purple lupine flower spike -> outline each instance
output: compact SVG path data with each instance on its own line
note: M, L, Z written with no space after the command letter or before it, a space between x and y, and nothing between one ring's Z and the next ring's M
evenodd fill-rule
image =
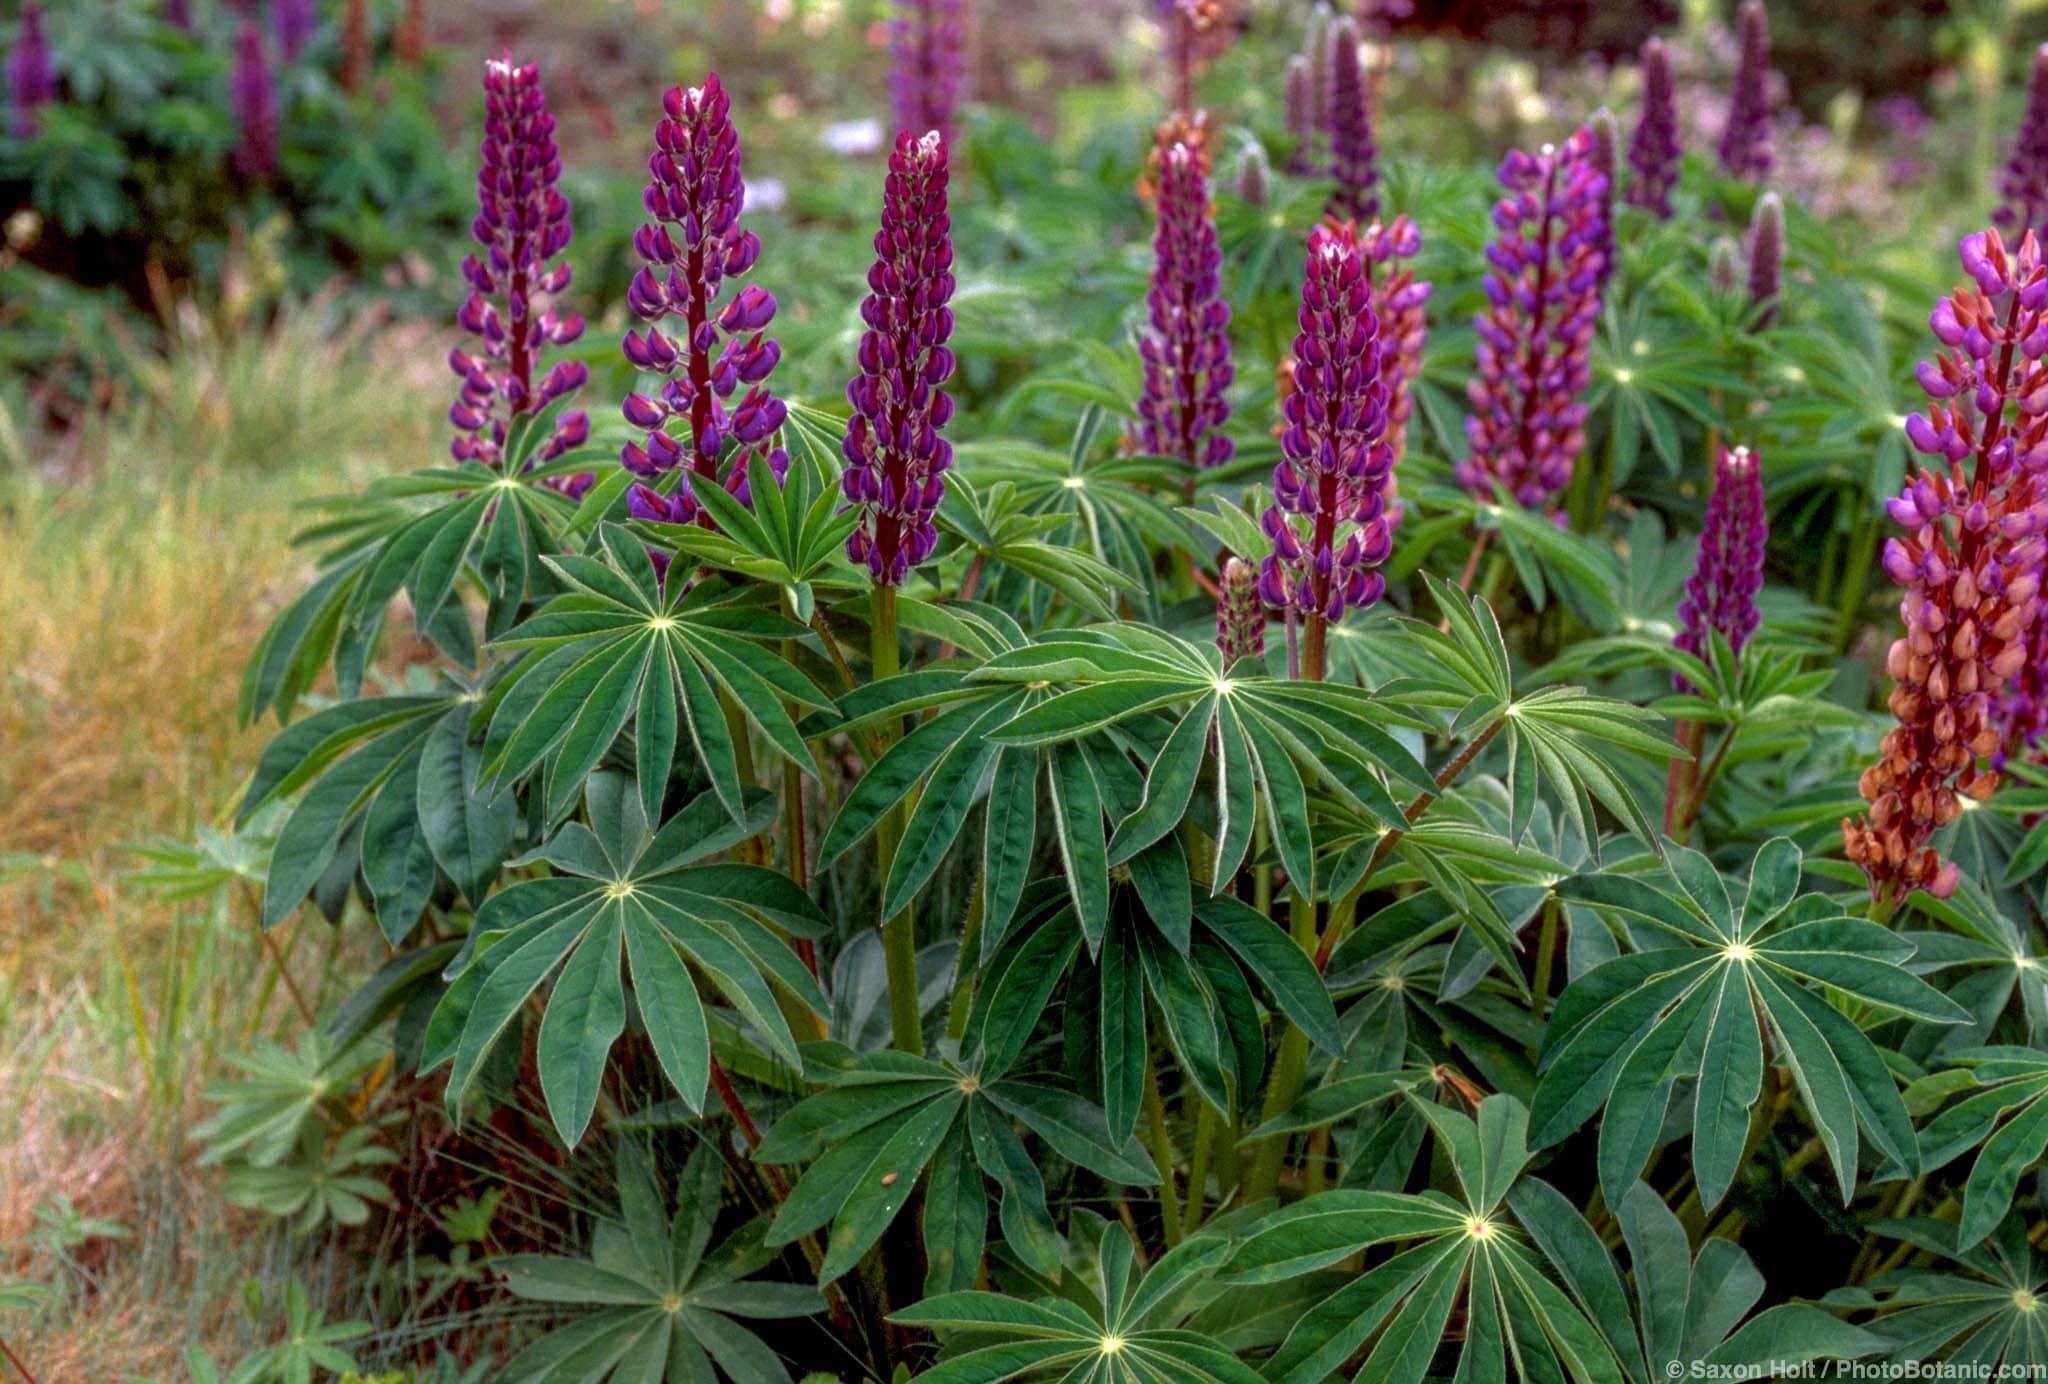
M1482 283L1490 306L1475 320L1479 338L1477 371L1467 390L1475 411L1465 421L1472 452L1457 468L1458 481L1479 499L1491 498L1497 482L1526 508L1546 507L1569 480L1584 439L1585 407L1579 397L1590 382L1590 347L1601 305L1604 181L1593 162L1593 135L1582 127L1560 146L1546 146L1535 156L1512 150L1501 165L1500 178L1506 193L1493 212L1499 235L1486 251L1490 267Z
M2048 230L2048 43L2036 49L2024 115L2016 133L2012 151L1999 177L2001 205L1993 218L2003 235L2016 242L2028 229L2040 234Z
M1361 51L1361 38L1357 25L1347 18L1332 27L1330 43L1330 172L1336 184L1325 213L1361 223L1372 218L1378 209L1376 152L1368 90Z
M1265 648L1266 611L1259 595L1257 569L1239 557L1231 556L1222 569L1217 611L1217 643L1226 670L1241 659L1262 660Z
M1274 470L1275 500L1260 522L1274 548L1261 567L1260 596L1270 607L1295 609L1310 618L1312 639L1322 622L1335 622L1347 610L1372 605L1385 590L1378 568L1392 552L1383 494L1394 456L1386 441L1386 390L1381 378L1379 325L1372 307L1372 286L1356 228L1347 223L1322 223L1310 233L1294 351L1294 387L1283 405L1282 459Z
M2009 682L2029 661L2048 542L2048 418L2041 406L2041 381L2048 362L2048 266L2031 231L2011 253L1995 229L1965 237L1959 255L1970 280L1936 305L1930 329L1946 350L1919 364L1916 376L1933 403L1907 420L1904 431L1918 457L1903 492L1886 504L1889 517L1905 531L1884 545L1883 568L1902 589L1903 635L1888 651L1886 669L1895 684L1888 704L1899 722L1884 738L1881 759L1863 774L1858 790L1870 807L1865 818L1842 824L1847 855L1864 869L1874 898L1896 901L1915 888L1946 897L1959 883L1959 870L1928 845L1933 832L1996 790L1999 773L1987 764L2009 740L1995 714Z
M967 45L965 0L894 0L897 10L890 27L891 78L890 85L893 118L898 132L920 132L937 129L949 143L954 137L954 116L963 83Z
M1160 177L1154 271L1146 301L1148 325L1140 340L1145 382L1137 407L1136 443L1143 452L1177 458L1192 470L1222 465L1234 455L1234 444L1221 430L1230 415L1226 392L1234 377L1227 329L1231 311L1221 292L1220 272L1222 263L1209 187L1198 148L1178 141L1164 152Z
M789 464L785 450L773 444L788 410L764 385L780 358L780 344L764 334L778 307L772 293L751 283L717 306L724 282L748 274L760 255L759 237L739 225L744 199L741 153L726 91L714 72L698 88L671 88L665 95L642 202L651 219L634 233L635 249L646 262L627 290L628 307L650 326L626 334L621 350L635 368L668 377L657 394L628 393L621 406L627 420L645 432L644 443L627 443L621 463L647 481L681 467L686 473L668 496L643 483L630 491L629 508L636 517L711 525L694 498L693 486L719 483L727 441L737 444L722 477L728 491L748 503L750 467L760 460L780 479ZM670 317L680 317L681 335L671 339L660 327ZM679 440L666 430L674 419L687 422L687 437ZM727 404L743 385L746 389L735 406Z
M58 97L58 80L51 52L44 31L41 5L29 0L21 9L15 42L8 55L6 74L10 108L9 128L16 138L32 138L38 127L36 108Z
M1758 199L1748 236L1748 293L1752 307L1761 309L1755 323L1759 330L1769 327L1775 318L1781 283L1784 248L1783 202L1775 192L1768 192Z
M238 139L230 160L238 173L249 178L260 178L274 171L278 163L279 121L275 85L259 27L253 22L245 22L237 33L230 79L230 103L238 123Z
M269 19L272 34L285 61L293 63L318 29L319 19L313 0L270 0Z
M1587 127L1593 136L1591 162L1601 178L1604 189L1600 207L1602 268L1600 277L1603 289L1616 271L1618 261L1614 228L1617 186L1617 163L1618 129L1614 116L1603 106L1594 112Z
M1420 373L1427 336L1426 305L1433 289L1429 282L1416 280L1411 261L1419 254L1422 240L1413 222L1405 214L1384 225L1375 221L1360 234L1360 246L1372 288L1372 300L1379 333L1380 380L1385 391L1386 410L1385 440L1392 458L1384 490L1388 530L1397 529L1402 515L1394 476L1404 453L1407 428L1415 403L1411 386Z
M1246 151L1239 165L1232 187L1233 194L1251 206L1264 208L1270 195L1270 165L1261 145L1253 144Z
M944 474L951 464L953 448L941 433L953 414L953 399L940 388L953 372L956 358L947 344L952 331L953 254L947 198L948 150L936 129L920 137L900 133L889 165L868 293L860 311L866 327L858 348L859 371L846 392L853 409L842 446L848 465L841 478L844 497L860 510L860 523L847 542L850 558L866 564L877 584L895 586L930 556L937 541L933 518L944 495Z
M582 361L559 360L539 379L541 348L574 343L585 329L581 316L561 317L552 303L572 279L568 263L554 263L572 240L569 201L558 191L561 163L538 67L499 59L485 65L486 118L478 182L478 212L470 231L480 250L465 257L461 269L472 291L457 315L459 324L483 341L478 354L454 350L448 364L464 382L449 415L458 432L449 447L454 458L501 469L509 424L519 415L539 411L580 388L588 378ZM589 438L589 420L583 412L568 412L557 418L551 438L531 464L553 461ZM556 486L573 497L586 490L593 477L581 473Z
M1769 95L1770 57L1768 21L1763 0L1744 0L1738 12L1738 60L1732 76L1726 122L1717 150L1722 169L1730 176L1753 182L1761 180L1772 168Z
M1662 221L1672 217L1671 193L1679 179L1681 153L1673 71L1668 51L1661 40L1653 37L1645 42L1641 51L1642 107L1628 149L1630 176L1625 201L1643 209Z
M1286 128L1296 141L1287 162L1288 171L1298 176L1315 176L1320 170L1323 132L1317 121L1315 109L1314 77L1309 56L1295 55L1287 64L1283 97L1283 111Z
M1754 598L1761 587L1765 548L1768 532L1760 465L1748 447L1722 448L1716 468L1712 493L1704 517L1695 566L1679 608L1680 631L1673 643L1677 649L1705 659L1710 653L1710 632L1718 632L1738 656L1760 621ZM1674 679L1679 691L1690 691L1689 681L1679 675Z
M161 16L166 23L178 29L189 33L193 27L193 18L190 0L164 0L161 9Z

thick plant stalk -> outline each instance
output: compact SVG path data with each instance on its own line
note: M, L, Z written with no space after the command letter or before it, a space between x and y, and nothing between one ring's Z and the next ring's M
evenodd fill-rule
M924 1051L913 914L908 906L882 923L894 1046L918 1056ZM895 586L879 582L871 591L872 674L877 682L900 674ZM884 815L876 826L878 901L884 890L904 826L900 804ZM878 737L884 750L900 736L900 726L884 722Z

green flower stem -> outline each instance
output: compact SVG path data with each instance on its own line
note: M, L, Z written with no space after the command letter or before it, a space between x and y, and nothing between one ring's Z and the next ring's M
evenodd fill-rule
M1185 1233L1190 1236L1199 1228L1204 1218L1207 1185L1219 1117L1212 1106L1197 1093L1190 1092L1183 1103L1183 1109L1190 1101L1196 1106L1194 1142L1190 1162L1187 1196L1182 1218Z
M1160 1180L1160 1214L1165 1242L1169 1248L1178 1245L1184 1236L1175 1185L1173 1160L1164 1104L1158 1081L1158 1066L1148 1060L1144 1106L1152 1155Z
M1869 579L1882 527L1876 516L1866 514L1858 518L1840 588L1834 644L1837 653L1847 650L1865 600Z
M924 1049L920 1011L914 921L908 906L883 923L882 931L890 996L893 1041L897 1048L921 1057ZM900 670L895 587L879 583L871 591L871 673L876 681L896 676ZM878 896L885 886L904 825L901 805L884 815L876 827ZM901 725L886 719L878 729L877 739L882 750L895 743L901 733Z
M1547 1015L1555 957L1564 905L1553 895L1545 903L1543 920L1539 933L1532 985L1532 1010L1540 1020Z
M1283 1034L1261 1112L1262 1124L1290 1108L1301 1093L1305 1077L1309 1039L1295 1024L1287 1023ZM1270 1136L1262 1141L1244 1178L1244 1199L1249 1203L1275 1194L1289 1139L1284 1136ZM1291 935L1309 956L1318 953L1315 903L1296 891L1290 909Z
M971 1007L978 971L976 952L985 911L985 878L978 878L972 894L968 914L963 927L956 967L954 988L946 1029L947 1038L957 1043L964 1035Z

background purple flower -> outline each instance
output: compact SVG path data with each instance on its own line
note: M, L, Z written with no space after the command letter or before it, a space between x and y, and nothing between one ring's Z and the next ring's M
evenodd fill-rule
M1381 381L1379 326L1372 308L1372 289L1356 228L1348 223L1323 223L1310 232L1299 316L1300 329L1293 343L1294 387L1283 405L1282 459L1274 470L1275 503L1263 513L1261 527L1274 546L1261 568L1260 594L1269 606L1291 607L1310 619L1302 661L1305 677L1320 678L1323 626L1380 599L1385 581L1377 569L1391 553L1392 540L1385 513L1384 493L1394 456L1385 441L1385 387Z
M1731 81L1726 121L1717 149L1721 167L1729 176L1759 182L1772 168L1769 85L1770 81L1770 52L1768 22L1763 0L1744 0L1738 12L1738 57Z
M319 16L314 0L271 0L269 7L269 20L271 31L286 62L295 61L304 47L316 33L319 25Z
M842 449L849 465L841 477L844 495L860 512L859 526L847 541L850 558L866 564L877 583L894 587L931 554L937 539L932 519L944 494L944 474L951 464L952 448L941 432L953 414L953 402L941 387L954 371L955 357L947 344L952 330L953 255L947 199L948 157L944 138L936 130L919 137L900 133L890 161L868 293L860 309L866 327L858 349L859 372L846 391L853 408Z
M1653 37L1644 43L1641 54L1642 105L1627 153L1631 174L1626 194L1627 204L1643 208L1659 219L1669 219L1672 214L1670 196L1679 179L1681 151L1675 94L1675 83L1669 53L1661 40Z
M1710 656L1710 632L1718 632L1738 655L1760 621L1754 598L1760 589L1768 530L1760 465L1749 448L1722 449L1716 465L1712 492L1704 517L1695 566L1679 608L1680 632L1673 641L1677 649L1705 659ZM1679 691L1691 690L1689 681L1681 677L1674 678Z
M1230 415L1226 394L1234 375L1227 329L1231 312L1221 293L1221 260L1208 182L1198 148L1177 141L1164 152L1160 176L1153 276L1146 300L1148 327L1139 339L1145 379L1137 408L1136 443L1144 452L1178 458L1191 469L1222 465L1235 453L1232 441L1220 431Z
M668 378L657 394L628 393L621 406L628 421L645 431L645 442L626 444L621 463L647 481L681 468L685 471L671 495L642 483L631 490L630 507L635 516L672 522L711 522L699 512L692 486L718 483L727 442L737 444L722 477L727 489L747 503L750 465L764 460L778 478L787 470L787 453L773 443L788 410L764 385L780 358L780 344L763 334L778 308L772 293L749 284L718 309L723 283L749 273L760 256L759 238L739 225L745 196L740 145L730 117L730 98L714 72L697 88L671 88L665 95L642 202L652 220L635 231L634 246L645 263L628 288L627 304L649 327L627 333L621 347L631 365ZM681 317L682 334L673 339L660 329L668 318ZM686 423L687 439L679 440L667 430L677 419ZM735 406L728 403L743 384L747 389Z
M893 0L897 11L890 24L890 95L896 131L917 134L936 129L949 142L955 137L954 118L963 83L967 45L965 0Z
M32 138L38 127L36 108L55 100L59 92L58 79L43 26L43 15L40 5L31 0L22 7L13 46L8 54L6 73L10 110L9 128L17 138Z
M574 343L585 329L581 316L559 317L551 301L571 282L570 266L555 261L572 240L569 202L558 190L561 164L538 67L494 59L485 66L486 115L478 181L478 213L470 229L481 252L466 256L461 269L472 290L457 316L461 325L483 341L480 354L452 351L448 363L464 384L448 415L458 431L450 447L454 458L502 468L510 420L521 414L538 412L583 386L588 370L580 361L559 361L536 383L541 348ZM560 416L535 462L552 461L589 438L588 415L573 411ZM560 488L579 495L592 478L581 474Z
M1347 19L1332 25L1329 42L1329 88L1328 145L1330 153L1329 173L1336 183L1326 213L1362 223L1374 216L1379 205L1375 190L1378 176L1368 85L1363 63L1358 25Z
M236 37L230 79L230 103L238 125L238 139L230 159L237 172L247 178L260 178L274 171L278 163L279 121L275 84L259 27L253 21L243 23Z
M1486 251L1490 267L1483 281L1489 307L1475 320L1478 336L1477 372L1467 388L1474 410L1465 422L1471 453L1457 468L1458 479L1476 498L1491 499L1496 481L1526 508L1546 506L1568 481L1584 440L1585 407L1579 397L1590 381L1590 346L1600 309L1605 262L1604 181L1593 161L1593 135L1582 127L1560 146L1546 146L1535 155L1512 150L1501 165L1500 178L1506 193L1493 212L1498 235Z
M1747 239L1748 274L1747 283L1751 306L1762 309L1755 322L1759 330L1769 327L1775 319L1781 285L1784 248L1783 203L1775 192L1765 194L1757 201Z
M2011 153L1999 178L2000 206L1993 221L2015 244L2028 229L2040 234L2048 217L2048 43L2035 51L2025 112L2017 130Z

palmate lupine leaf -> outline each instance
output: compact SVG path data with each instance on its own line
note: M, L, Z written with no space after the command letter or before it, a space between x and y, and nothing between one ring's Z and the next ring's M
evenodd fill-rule
M1695 1257L1680 1221L1646 1183L1635 1183L1615 1209L1629 1256L1634 1292L1630 1295L1610 1254L1576 1207L1550 1184L1529 1177L1514 1187L1508 1202L1575 1301L1604 1334L1631 1381L1647 1384L1685 1376L1697 1362L1718 1377L1762 1377L1786 1366L1817 1359L1851 1360L1879 1352L1885 1344L1876 1336L1807 1303L1782 1303L1750 1317L1766 1283L1748 1254L1728 1238L1707 1237Z
M457 1114L490 1050L536 992L549 985L538 1037L539 1080L551 1118L563 1141L574 1146L590 1122L613 1043L624 1030L627 1014L624 971L629 971L639 1014L665 1076L692 1110L702 1107L712 1052L697 977L701 975L777 1055L794 1067L800 1056L779 996L823 1014L825 1000L785 934L814 935L827 925L815 903L786 876L755 865L697 863L760 829L757 822L732 822L713 796L702 796L653 831L634 787L618 774L592 777L585 800L591 825L570 822L519 864L545 862L559 873L518 883L495 894L479 909L468 941L445 973L451 983L429 1023L421 1070L452 1062L445 1101Z
M1267 1053L1259 1000L1284 1015L1328 1055L1341 1056L1344 1042L1327 989L1310 959L1288 935L1255 910L1228 895L1194 900L1184 858L1174 842L1173 860L1165 868L1178 870L1187 913L1164 922L1139 885L1114 888L1106 931L1083 957L1084 931L1074 909L1050 891L1040 891L985 969L963 1037L963 1051L979 1051L984 1064L1006 1068L1023 1052L1055 992L1065 985L1064 1013L1070 1051L1086 1055L1111 1133L1121 1139L1133 1132L1152 1055L1151 1035L1159 1031L1190 1081L1217 1110L1251 1113Z
M1060 1243L1047 1207L1041 1170L1018 1134L1019 1125L1059 1157L1113 1183L1151 1185L1157 1175L1130 1139L1113 1136L1098 1109L1060 1087L1008 1076L1008 1061L985 1060L967 1067L890 1050L859 1054L836 1043L805 1045L805 1076L826 1089L800 1102L772 1126L753 1156L768 1164L809 1163L768 1231L767 1244L783 1245L830 1224L819 1280L828 1283L854 1268L910 1200L921 1177L927 1181L922 1229L929 1265L925 1291L937 1294L971 1286L983 1255L989 1181L998 1189L999 1221L1005 1241L1024 1263L1049 1276L1058 1274Z
M395 944L409 934L443 874L474 904L480 902L514 843L518 817L511 793L480 782L480 748L466 737L474 703L466 689L454 685L441 693L370 698L341 703L297 722L275 737L262 755L237 817L244 824L269 804L298 796L272 843L265 882L262 920L269 927L287 916L340 862L360 870L387 941Z
M814 775L817 767L782 702L820 709L832 705L827 697L764 642L806 637L808 628L761 606L756 592L706 581L662 583L644 547L622 527L607 524L598 530L602 557L561 555L544 560L569 589L512 630L496 646L527 652L490 691L484 767L490 780L511 785L541 770L545 819L555 821L575 802L584 781L628 724L634 728L636 773L645 815L656 817L684 733L719 798L736 820L745 812L738 757L725 706L737 708L782 756Z
M1624 954L1581 977L1560 996L1546 1033L1531 1120L1539 1146L1565 1138L1605 1106L1598 1151L1600 1180L1610 1202L1618 1202L1656 1147L1678 1079L1693 1079L1693 1164L1703 1205L1718 1205L1739 1170L1751 1108L1759 1098L1770 1058L1786 1065L1847 1199L1856 1185L1859 1127L1870 1136L1892 1176L1911 1175L1923 1164L1895 1078L1861 1028L1813 987L1839 993L1882 1012L1941 1025L1966 1020L1967 1012L1904 968L1911 945L1883 927L1847 915L1826 895L1797 896L1802 858L1796 845L1779 837L1757 852L1744 893L1736 898L1706 859L1680 847L1666 853L1675 892L1618 874L1581 874L1558 884L1558 896L1616 913L1655 930L1675 945Z
M646 533L656 548L686 553L707 566L782 588L798 621L809 623L817 607L816 584L826 582L846 587L865 586L868 577L846 560L845 543L860 516L844 506L834 472L827 470L806 447L780 480L766 466L748 475L749 506L719 486L697 486L691 490L717 527L637 521L633 527Z
M1217 1340L1188 1327L1191 1293L1205 1284L1229 1255L1231 1240L1219 1234L1198 1234L1141 1270L1131 1238L1121 1225L1104 1225L1093 1258L1090 1290L1082 1300L1065 1295L1031 1299L980 1291L939 1292L890 1316L893 1323L936 1331L946 1343L959 1342L918 1378L941 1384L994 1384L1011 1379L1063 1378L1109 1384L1256 1384L1262 1377Z
M939 527L959 539L975 560L990 567L1013 570L1057 592L1088 615L1101 619L1114 619L1113 601L1120 592L1137 591L1139 582L1074 546L1047 541L1047 536L1067 523L1060 515L1027 509L1013 481L997 481L981 491L965 475L951 474L936 519Z
M1270 1384L1314 1384L1366 1351L1361 1376L1389 1384L1417 1384L1428 1371L1461 1304L1464 1322L1456 1372L1459 1379L1505 1379L1510 1357L1521 1377L1619 1384L1627 1375L1616 1348L1523 1241L1520 1211L1507 1200L1528 1162L1526 1110L1509 1096L1495 1095L1482 1102L1475 1118L1421 1100L1414 1101L1444 1151L1461 1193L1340 1190L1315 1194L1264 1217L1242 1237L1218 1278L1224 1289L1255 1287L1311 1274L1378 1246L1402 1245L1398 1251L1340 1285L1305 1312L1261 1371Z
M1982 1242L2004 1219L2024 1175L2040 1163L2048 1146L2048 1054L2031 1048L2004 1046L1963 1050L1949 1056L1972 1078L1961 1094L1922 1129L1919 1143L1924 1168L1937 1171L1974 1148L1976 1154L1961 1192L1962 1213L1955 1236L1958 1247L1967 1248Z
M752 1278L776 1257L761 1241L758 1222L712 1246L721 1199L722 1168L714 1144L701 1141L682 1169L673 1202L663 1196L644 1155L632 1138L622 1138L617 1152L618 1213L598 1223L589 1259L523 1253L491 1260L514 1297L580 1310L574 1320L539 1338L505 1366L504 1379L555 1384L601 1384L604 1380L690 1384L713 1379L715 1371L739 1384L787 1384L791 1374L752 1322L802 1318L823 1311L824 1301L815 1286Z
M1872 1313L1864 1325L1885 1342L1887 1360L1897 1362L1943 1361L1956 1376L2034 1378L2048 1370L2048 1327L2040 1307L2048 1295L2048 1266L2029 1242L2026 1221L2016 1214L2000 1220L1993 1235L1974 1244L1959 1244L1956 1225L1930 1217L1873 1221L1870 1230L1937 1257L1944 1264L1895 1268L1863 1284L1835 1289L1820 1301L1840 1312Z

